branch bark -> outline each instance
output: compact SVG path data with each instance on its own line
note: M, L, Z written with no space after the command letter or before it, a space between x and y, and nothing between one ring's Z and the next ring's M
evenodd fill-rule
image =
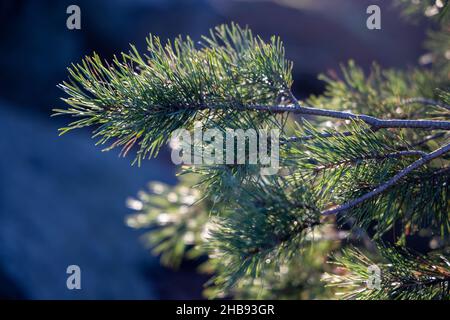
M360 114L354 114L349 112L332 110L318 108L306 106L277 106L255 105L252 105L241 108L245 110L250 110L267 111L275 113L291 112L295 114L321 116L347 120L358 119L363 121L375 129L386 128L405 128L428 129L450 130L450 121L432 120L413 120L391 119L381 119L371 116Z

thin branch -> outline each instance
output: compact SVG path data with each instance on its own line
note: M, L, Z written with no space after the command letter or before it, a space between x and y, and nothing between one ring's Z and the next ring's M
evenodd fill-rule
M418 168L428 162L443 155L448 152L450 152L450 143L430 153L418 160L413 163L398 173L393 177L385 183L379 186L370 192L356 199L339 206L333 209L323 211L321 215L330 215L345 211L354 207L362 203L367 200L372 198L382 193L394 185L400 180L407 175L412 171Z
M442 137L446 135L446 133L445 132L441 132L436 134L428 136L421 140L410 145L410 147L415 147L420 146L432 140L434 140Z
M435 171L436 172L433 172L431 176L440 176L445 175L449 173L450 173L450 166L447 166Z
M300 107L301 105L299 101L292 92L291 90L288 90L288 95L289 97L292 101L295 106Z
M323 138L329 138L343 136L350 136L355 133L351 131L343 131L345 132L321 133L317 135L293 136L280 141L281 144L296 142L302 142L312 140L318 137ZM424 139L410 145L410 147L415 147L420 146L428 142L442 137L446 135L446 132L439 132L439 133L425 137ZM380 129L373 127L369 129L365 129L362 131L371 132L375 132Z
M381 119L371 116L360 114L354 114L349 112L332 110L318 108L305 106L278 106L256 105L250 105L240 108L244 110L248 110L269 111L275 113L291 112L297 114L321 116L347 120L358 119L363 121L374 128L405 128L428 129L450 130L450 121L430 120L412 120L390 119Z

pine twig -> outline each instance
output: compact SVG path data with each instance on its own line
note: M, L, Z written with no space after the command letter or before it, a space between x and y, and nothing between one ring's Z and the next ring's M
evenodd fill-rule
M242 108L242 109L263 111L267 111L275 113L291 112L295 114L310 115L321 116L347 120L358 119L363 121L376 129L383 128L405 128L428 129L450 130L450 121L430 120L412 120L390 119L381 119L371 116L360 114L354 114L349 112L332 110L318 108L306 106L278 106L256 105L251 105Z
M339 213L345 211L354 207L362 203L367 200L372 198L382 193L394 185L400 180L414 170L436 158L439 157L448 152L450 152L450 143L430 153L418 160L413 163L398 173L393 177L385 183L379 186L370 192L356 199L351 201L332 209L323 211L321 214L324 215L330 215Z
M446 133L445 132L442 132L435 134L424 138L424 139L410 145L410 147L415 147L420 146L432 140L434 140L442 137L446 135Z

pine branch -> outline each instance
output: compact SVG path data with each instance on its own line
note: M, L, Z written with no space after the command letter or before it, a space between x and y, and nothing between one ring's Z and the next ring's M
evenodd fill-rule
M411 144L410 143L410 147L417 147L427 143L427 142L441 138L445 136L446 136L446 132L440 132L433 135L430 135L419 141Z
M338 220L342 223L349 223L354 229L361 228L365 230L371 230L372 238L377 239L393 229L402 241L412 234L416 234L425 229L441 237L447 236L450 231L450 215L449 207L450 187L448 183L450 176L449 167L439 168L426 167L413 172L403 179L401 183L395 185L389 191L385 192L338 216ZM384 167L389 167L383 163L376 173L365 173L361 170L353 172L352 177L342 183L339 190L340 197L328 203L344 203L360 197L374 189L401 170L401 164L394 164L393 170L387 174L383 174Z
M197 48L189 37L185 39L179 37L172 43L163 44L159 38L151 36L147 39L148 45L148 55L141 55L133 45L129 53L122 53L121 58L114 57L113 63L105 62L96 54L69 68L70 78L60 86L69 97L62 99L70 106L66 109L55 109L55 115L66 115L81 118L60 129L61 134L84 127L97 126L94 136L99 138L98 144L103 144L115 139L110 148L122 145L124 154L134 146L138 146L137 161L157 154L162 145L168 141L175 130L180 128L191 129L197 121L202 123L203 127L220 129L231 128L247 129L267 125L276 126L278 119L267 113L259 113L242 110L238 107L256 104L274 104L283 103L287 100L292 82L292 63L285 59L283 44L278 37L274 37L267 43L258 37L254 37L249 29L232 24L231 26L220 26L211 31L209 37L203 37L202 48ZM220 107L221 111L213 110L210 106Z
M350 110L354 113L367 114L380 118L386 118L413 119L422 118L429 113L430 108L422 108L416 103L414 108L398 106L402 100L412 97L422 97L440 102L449 105L438 93L439 89L445 92L450 85L446 70L440 67L433 69L413 69L402 71L390 69L384 70L375 62L367 75L362 68L357 66L351 59L347 64L341 66L339 76L337 72L333 72L328 75L320 75L319 79L323 80L326 84L325 91L322 95L309 97L306 104L312 106L324 107L335 110ZM448 119L445 114L436 116L441 116L443 121Z
M314 115L346 120L360 119L370 125L373 130L381 128L450 129L450 121L431 120L380 119L369 115L302 106L292 93L292 63L286 60L283 45L279 38L273 36L268 44L258 37L254 37L249 29L233 25L216 27L208 37L204 37L203 48L197 49L192 40L179 38L164 45L157 36L148 38L148 56L141 56L133 46L128 54L122 53L122 59L115 57L113 63L103 62L98 55L84 59L81 64L73 65L69 70L70 80L59 86L69 95L64 100L70 107L66 109L55 109L56 115L68 115L79 119L60 129L61 134L87 126L96 126L94 137L99 137L99 145L115 140L107 150L122 145L122 154L127 154L133 146L138 145L137 162L157 154L162 145L168 141L172 132L179 128L192 128L195 121L201 121L204 127L229 128L252 128L268 125L281 126L274 114L287 114ZM391 82L401 77L390 75ZM433 75L427 75L431 80Z
M346 132L353 132L348 135L333 129L320 130L308 122L303 123L296 133L299 137L307 136L308 140L293 142L282 146L282 165L288 167L291 174L285 178L297 177L317 193L318 206L325 210L330 208L330 204L346 203L359 198L387 181L413 162L415 157L423 157L429 154L420 150L413 150L398 132L385 130L374 132L360 121L345 126ZM359 206L355 207L344 215L339 216L339 222L345 223L350 222L351 226L376 229L376 236L381 236L399 222L405 233L414 232L422 227L428 227L445 234L449 230L448 215L448 190L446 182L447 174L434 175L435 170L430 165L410 174L399 183L392 187L391 191L369 199Z
M198 172L197 184L190 184L190 191L180 187L152 190L154 194L141 192L138 200L131 200L130 205L139 212L127 221L131 227L153 227L152 233L146 235L147 242L166 265L178 266L187 251L196 245L202 247L196 252L209 253L210 262L219 266L212 281L221 288L230 288L241 282L268 279L263 270L270 272L292 264L311 239L311 229L326 227L323 223L333 220L322 216L346 212L335 220L351 219L354 226L374 230L374 238L383 234L399 222L405 223L404 235L409 234L406 228L425 227L444 235L450 230L448 211L449 195L447 154L450 150L450 143L429 153L412 149L435 139L445 140L450 126L446 112L449 108L448 75L445 70L383 71L376 65L369 76L351 62L342 71L345 80L326 79L328 85L324 95L310 98L304 106L292 93L292 63L286 59L282 42L275 36L268 43L253 35L249 29L233 25L216 27L198 48L191 39L178 38L172 43L162 44L158 37L148 38L148 55L140 55L135 48L108 64L95 55L70 68L70 80L60 86L69 96L64 100L70 107L54 111L79 119L60 129L61 133L88 126L98 126L93 132L101 144L114 140L110 148L121 146L124 155L137 145L137 161L155 155L176 129L182 128L190 130L199 121L204 129L215 128L220 130L276 127L284 132L287 117L292 114L332 118L346 124L341 132L312 125L302 117L297 136L281 139L280 158L281 172L276 176L260 177L260 165L238 164L189 167L184 172ZM435 287L448 282L429 278L419 278L420 286L409 286L408 278L400 277L404 284L396 297L437 297ZM430 109L419 105L431 105L447 109L426 119ZM441 130L430 136L423 130L379 130L388 128ZM441 156L444 168L436 168L428 163ZM192 203L194 194L199 201L200 193L203 201ZM441 54L444 45L435 41ZM397 256L391 255L394 264L400 261ZM413 265L401 260L400 267ZM414 109L398 105L414 104ZM385 295L369 295L366 297L385 297ZM401 268L394 268L395 277Z
M362 121L352 120L350 124L343 126L349 130L341 132L335 129L326 129L322 132L312 124L305 120L298 127L299 129L295 132L297 136L286 140L291 143L282 147L286 154L284 158L299 159L299 161L292 166L315 171L321 168L330 168L337 167L343 164L355 164L362 163L367 160L381 160L399 158L406 156L422 156L425 152L418 150L411 150L401 136L394 132L373 130Z
M215 218L215 225L211 228L210 237L207 244L211 257L220 261L225 267L222 272L210 281L221 288L228 289L234 286L246 275L259 276L261 271L270 266L277 266L290 261L293 252L299 252L304 246L305 236L315 226L319 224L319 211L312 201L313 197L304 186L297 184L295 188L284 182L279 182L274 178L270 183L261 181L256 184L243 186L240 193L246 196L236 199L236 204L228 206L229 214Z
M450 144L448 144L424 156L420 159L416 161L398 173L393 177L385 183L379 186L370 192L361 197L344 204L332 209L322 211L321 215L330 215L339 213L350 209L384 192L391 187L397 183L411 172L416 169L433 160L449 152L450 152Z
M324 109L304 106L275 106L251 105L243 108L249 110L267 111L275 113L291 112L291 113L303 115L311 115L335 118L337 119L352 120L361 120L375 129L386 128L403 128L426 129L450 130L450 121L430 120L412 120L390 119L381 119L367 115L359 114L354 114L349 112Z
M323 280L327 282L329 286L339 288L338 293L345 299L360 299L364 300L383 299L409 299L414 300L431 299L450 300L450 264L447 253L424 256L420 254L416 254L404 249L382 245L378 245L378 250L384 261L375 262L359 250L355 248L343 250L342 256L334 255L334 259L331 263L342 269L338 274L325 274ZM369 267L376 267L380 272L379 274L371 273Z

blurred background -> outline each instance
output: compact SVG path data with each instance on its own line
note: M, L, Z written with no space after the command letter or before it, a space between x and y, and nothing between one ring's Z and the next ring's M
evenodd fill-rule
M145 37L150 33L158 35L163 39L190 34L196 41L214 25L233 21L250 27L265 39L274 34L281 36L285 44L288 58L294 61L295 93L300 97L323 91L323 84L317 80L317 74L339 69L339 64L351 58L367 69L373 60L385 67L405 68L416 64L423 51L421 45L425 35L423 25L411 25L402 20L390 0L92 0L76 1L0 0L0 299L183 299L200 298L205 278L195 272L195 262L184 263L177 272L163 268L139 240L140 232L127 227L124 222L129 211L124 204L128 196L133 196L151 180L174 184L176 170L166 149L157 159L146 161L140 168L131 166L131 158L118 158L118 152L103 153L94 144L87 130L59 137L57 131L68 119L50 117L52 108L63 107L61 92L56 85L67 78L66 67L94 51L108 59L135 44L141 51L145 49ZM367 30L366 25L366 7L374 3L381 7L382 30ZM80 265L82 290L68 290L66 286L66 267L73 264ZM67 6L77 4L81 10L81 30L70 30L66 28Z

